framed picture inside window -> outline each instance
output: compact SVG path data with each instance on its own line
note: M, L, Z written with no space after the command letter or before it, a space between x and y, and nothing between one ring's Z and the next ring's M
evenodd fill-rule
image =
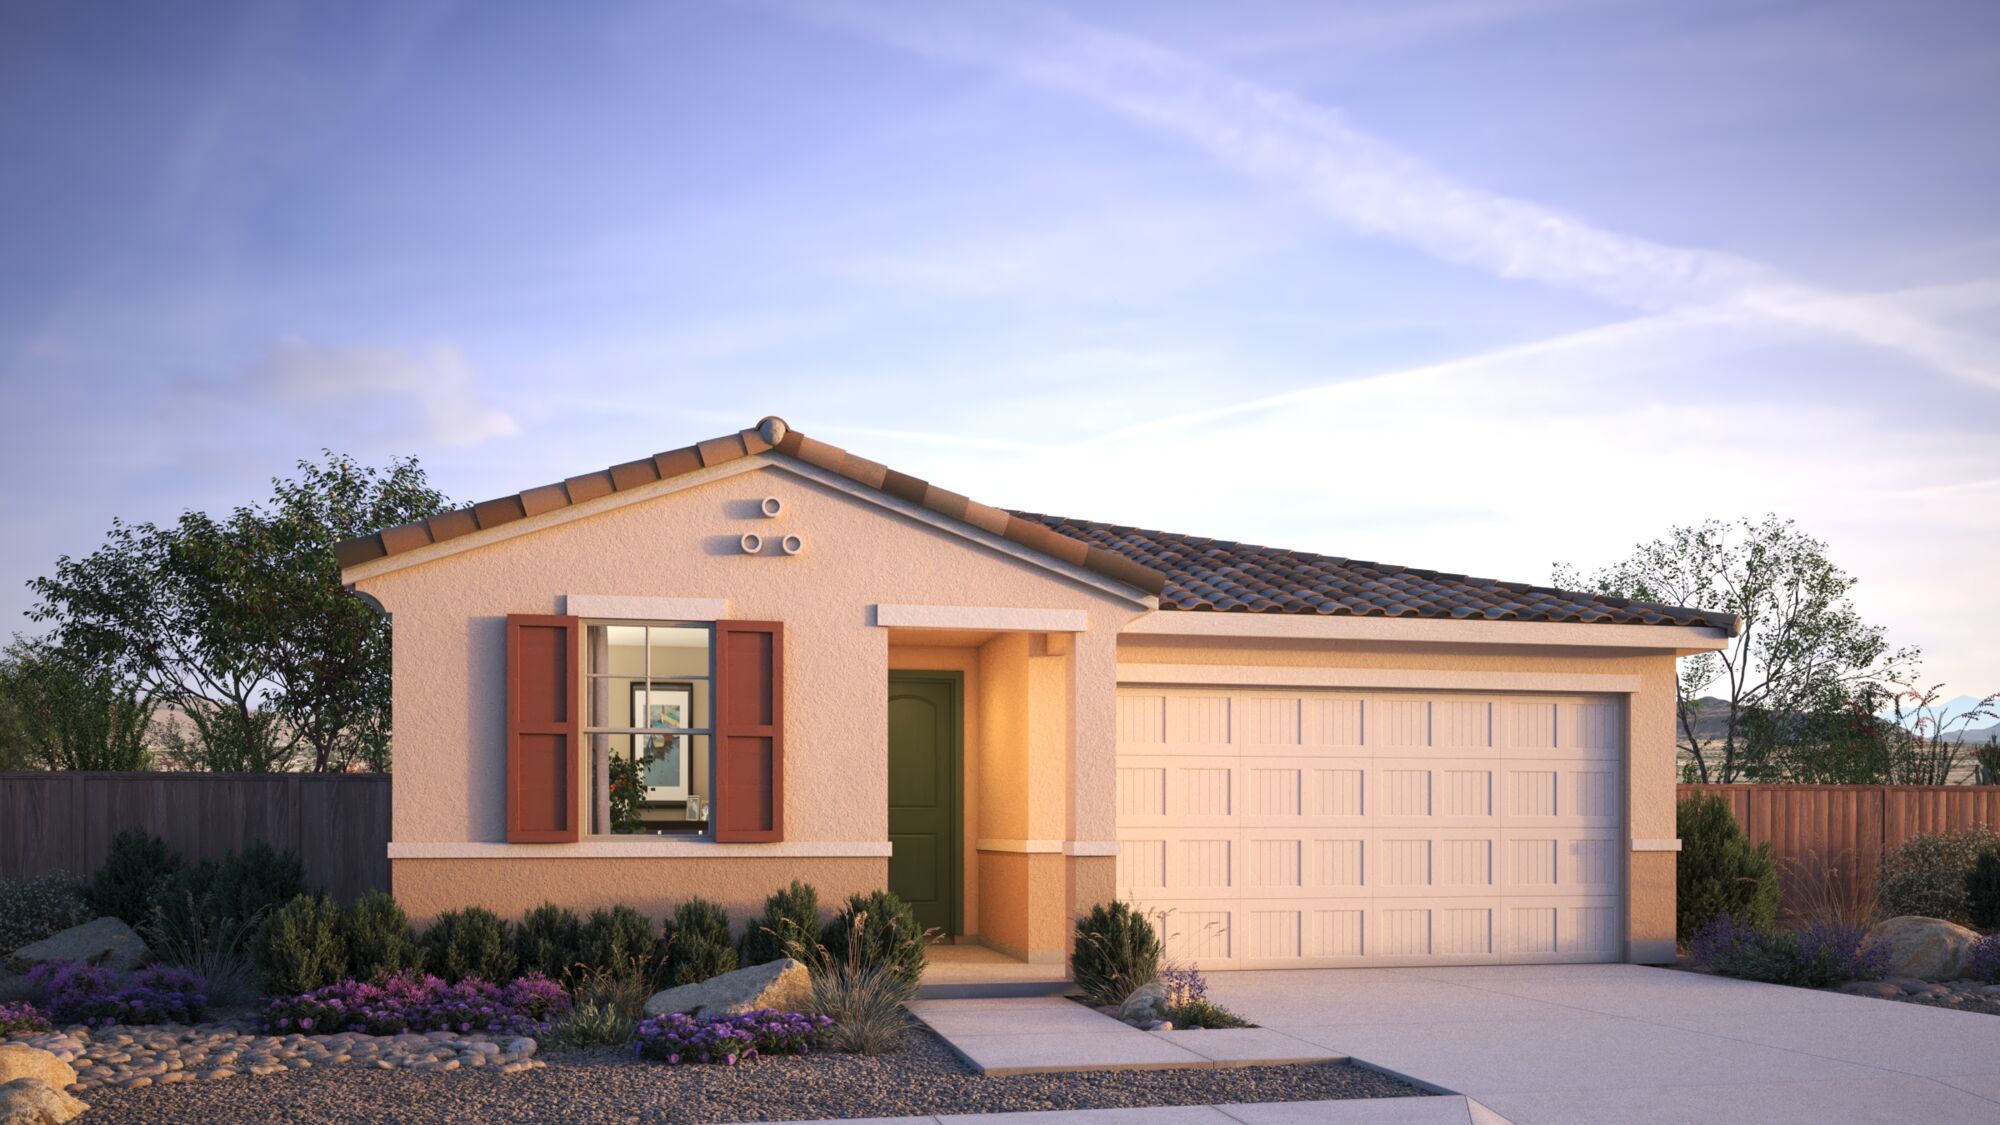
M690 769L688 758L690 740L684 733L657 733L637 738L644 802L684 801L689 797ZM635 726L656 731L683 731L692 725L691 705L692 687L687 683L653 681L631 684L633 721Z

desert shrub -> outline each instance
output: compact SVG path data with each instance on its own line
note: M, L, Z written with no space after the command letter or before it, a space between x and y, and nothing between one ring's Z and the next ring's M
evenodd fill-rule
M903 1005L914 996L918 982L908 978L894 958L873 956L864 931L868 921L865 912L847 913L850 935L841 944L844 952L836 957L827 944L801 939L786 943L786 954L806 964L810 972L813 1012L832 1021L825 1034L825 1045L842 1052L875 1055L895 1050L908 1030L909 1022Z
M1688 942L1703 924L1725 912L1738 921L1765 928L1775 925L1780 888L1776 866L1768 844L1753 845L1741 832L1725 799L1700 792L1678 803L1677 830L1683 846L1677 862L1677 937Z
M1075 924L1072 964L1072 978L1094 1005L1115 1005L1124 1001L1134 990L1154 979L1160 966L1161 944L1151 921L1124 901L1096 905Z
M738 954L732 941L726 911L716 903L697 897L680 905L663 927L662 946L667 985L676 986L701 982L738 967Z
M1984 827L1949 833L1916 834L1884 856L1878 880L1878 893L1884 913L1891 915L1916 915L1946 919L1963 925L1971 922L1966 882L1982 852L2000 850L2000 833Z
M28 984L38 998L37 1006L53 1023L98 1026L118 1024L194 1023L199 1019L208 1004L202 980L185 970L168 966L153 966L124 976L109 968L76 962L51 962L36 966L28 975Z
M186 891L177 909L167 910L167 904L155 898L150 920L139 930L161 963L186 970L206 982L206 995L216 1004L231 1005L255 999L257 988L254 941L262 915L246 920L200 907Z
M96 915L88 889L82 881L63 872L16 879L0 879L0 956L92 919Z
M403 910L389 893L377 891L365 896L343 915L343 935L351 976L362 981L375 981L395 974L420 969L424 961L423 950Z
M1690 948L1696 960L1723 975L1770 983L1819 988L1856 979L1880 979L1887 971L1886 951L1864 946L1865 930L1828 922L1815 923L1796 933L1752 924L1725 913L1717 915L1696 932Z
M375 983L345 980L302 994L271 998L260 1015L260 1026L268 1033L330 1034L350 1030L376 1035L445 1030L460 1032L480 1031L516 1035L538 1035L570 1012L570 1001L561 986L536 973L500 985L472 978L449 983L435 976L402 972Z
M256 959L264 991L271 996L304 993L348 977L349 961L343 933L344 927L341 908L327 896L299 895L271 913L259 932Z
M642 1057L668 1063L712 1063L732 1066L767 1056L809 1053L829 1024L826 1017L808 1013L758 1010L733 1016L697 1017L674 1013L648 1018L638 1025L634 1049Z
M182 868L181 858L161 839L139 830L125 830L115 836L105 861L92 880L89 896L98 915L115 916L136 927L146 921L151 913L149 895L160 882Z
M462 911L441 914L424 936L425 964L450 984L472 978L491 983L505 983L515 976L516 956L509 938L507 924L490 911L480 907L469 907Z
M546 1040L558 1046L577 1048L621 1045L632 1041L638 1021L615 1002L577 999L567 1016L551 1024Z
M659 940L649 920L634 908L621 904L608 909L594 909L582 928L579 977L592 976L626 988L650 990L659 978Z
M1866 929L1881 918L1874 881L1846 877L1843 869L1852 870L1852 852L1844 852L1834 859L1816 851L1809 851L1797 859L1780 862L1783 912L1788 923L1806 926L1815 922L1830 922L1853 928Z
M0 1041L14 1035L23 1035L52 1031L50 1024L34 1005L24 1001L0 1002Z
M172 918L173 922L185 929L199 927L212 930L232 919L253 930L277 908L308 891L301 861L294 853L278 851L261 840L219 862L208 860L180 867L161 880L147 896L149 916L157 909L171 915L190 910L197 912L196 918Z
M752 922L742 944L741 962L745 965L759 965L786 957L786 944L796 940L810 941L818 934L820 925L817 891L809 884L797 879L767 898L762 918Z
M1967 977L1989 984L2000 984L2000 933L1985 935L1976 941L1967 961Z
M878 890L866 896L852 894L823 931L822 940L834 961L846 961L851 950L857 950L863 963L884 965L914 988L920 982L927 961L926 947L934 935L921 930L911 908L891 892Z
M1979 854L1972 869L1965 877L1965 891L1967 902L1967 914L1973 927L1983 932L2000 931L2000 851L1986 850Z
M569 980L582 957L582 921L569 909L546 902L525 914L515 928L514 935L518 966L522 972L537 971L557 980Z

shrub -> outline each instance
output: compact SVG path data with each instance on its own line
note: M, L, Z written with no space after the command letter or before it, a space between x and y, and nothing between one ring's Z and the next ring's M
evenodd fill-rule
M568 1015L551 1026L546 1039L557 1045L576 1048L619 1045L632 1041L637 1024L635 1018L615 1002L592 1000L577 1000Z
M306 992L348 977L349 967L342 912L338 905L325 896L299 895L272 913L260 931L256 957L264 991L271 995L288 995Z
M1818 988L1855 979L1880 979L1887 971L1886 950L1864 947L1865 931L1831 922L1815 923L1796 933L1752 925L1725 913L1716 916L1698 930L1691 945L1696 960L1723 975L1764 982Z
M1196 969L1175 966L1162 970L1155 979L1161 986L1168 1020L1178 1028L1235 1028L1251 1026L1248 1021L1226 1008L1208 999L1205 977Z
M405 913L389 893L378 891L365 896L343 915L343 935L351 976L364 981L375 981L399 973L421 969L425 956Z
M68 874L55 873L47 875L0 880L0 956L92 919L96 914L88 888L83 882Z
M260 1027L269 1034L301 1033L330 1034L350 1030L376 1035L432 1031L483 1031L504 1034L539 1034L570 1012L569 999L559 985L538 974L529 974L502 986L471 978L450 984L436 976L402 972L375 983L346 980L301 994L271 999L260 1015Z
M1967 961L1967 976L1988 984L2000 984L2000 934L1989 934L1980 938L1974 945Z
M1845 926L1866 929L1881 918L1874 881L1847 877L1854 864L1851 851L1844 851L1834 858L1809 849L1803 856L1780 864L1783 914L1790 923L1802 925L1818 922L1835 922Z
M115 836L105 861L94 877L90 890L92 904L97 914L117 917L136 927L150 918L149 895L155 887L182 867L181 858L161 839L139 830L125 830Z
M424 935L425 964L448 982L455 983L470 978L488 982L506 982L515 976L516 956L509 938L507 924L490 911L479 907L469 907L465 910L443 913Z
M0 1002L0 1041L12 1035L39 1033L52 1030L51 1025L33 1005L24 1001L14 1002Z
M1115 1005L1123 1002L1133 991L1155 978L1159 969L1161 945L1152 923L1123 901L1094 905L1088 915L1076 921L1072 963L1072 978L1094 1005Z
M925 947L934 935L919 928L913 910L893 893L878 890L869 895L851 895L823 932L822 940L834 961L846 961L852 949L858 949L863 964L886 966L914 988L921 980L927 960Z
M77 962L51 962L36 966L28 975L28 983L40 999L38 1006L54 1023L99 1026L117 1024L196 1023L208 1004L202 980L185 970L168 966L157 966L137 971L126 978L110 968Z
M525 914L515 929L515 944L518 966L522 972L537 971L559 980L570 980L582 956L582 923L574 911L546 902Z
M582 934L582 957L578 971L579 978L588 976L617 983L619 987L650 990L659 977L658 938L649 920L632 907L621 904L608 910L595 908L584 924Z
M307 892L301 860L293 853L277 851L261 840L239 853L232 853L220 862L206 860L180 867L163 879L147 896L149 916L165 915L165 924L178 932L220 933L235 928L254 932L275 909Z
M144 939L162 963L187 970L207 982L207 996L217 1004L233 1004L254 999L257 989L253 939L260 919L243 920L199 908L191 894L184 893L180 908L169 912L163 902L155 901L151 920L141 928Z
M716 1063L731 1066L765 1056L809 1053L831 1022L825 1016L807 1013L757 1010L734 1016L703 1018L674 1013L648 1018L638 1025L634 1047L639 1056L672 1064L687 1063Z
M867 921L864 913L848 914L852 934L842 943L845 953L837 958L827 945L802 939L787 943L786 953L809 966L813 1011L831 1021L825 1041L832 1049L874 1056L895 1049L908 1029L908 1018L902 1006L916 994L917 982L906 977L892 959L871 957L871 948L863 932Z
M738 954L731 940L726 911L716 903L697 897L680 905L663 927L662 943L664 972L670 987L698 983L738 968Z
M2000 851L1986 850L1979 853L1972 869L1965 877L1965 892L1967 900L1967 914L1974 928L1987 932L2000 930Z
M1949 833L1918 834L1885 855L1878 879L1878 893L1884 912L1890 915L1916 915L1940 918L1963 924L1971 922L1966 882L1981 853L2000 849L2000 833L1984 827Z
M1683 844L1677 865L1677 937L1684 942L1691 940L1697 930L1715 916L1726 913L1743 922L1767 929L1775 924L1780 891L1777 870L1768 844L1752 845L1737 826L1727 801L1715 795L1698 793L1678 803L1676 828Z
M761 919L752 923L743 941L741 960L744 965L764 964L785 957L788 942L813 940L819 931L820 924L817 891L809 884L797 879L767 898Z

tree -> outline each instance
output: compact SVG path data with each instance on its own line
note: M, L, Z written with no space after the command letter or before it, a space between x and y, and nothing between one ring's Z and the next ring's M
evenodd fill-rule
M1884 784L1890 781L1907 733L1881 714L1888 704L1885 694L1874 685L1862 685L1851 690L1838 690L1802 701L1799 711L1786 711L1760 706L1747 708L1744 718L1744 742L1741 755L1742 777L1749 781L1806 784Z
M1798 716L1905 680L1920 655L1916 648L1890 649L1882 628L1862 621L1847 595L1857 581L1828 560L1824 543L1798 530L1792 521L1770 516L1758 523L1747 519L1671 528L1663 538L1639 545L1628 559L1587 577L1573 568L1557 564L1556 585L1644 602L1730 611L1741 619L1742 629L1723 650L1682 658L1677 679L1678 714L1690 775L1701 782L1737 780L1744 772L1749 719L1759 711L1771 716ZM1699 701L1719 691L1724 707L1720 735L1701 731Z
M146 770L152 764L146 744L153 703L137 682L110 669L83 664L48 642L17 638L0 657L0 767L87 771Z
M1969 766L1976 781L1984 774L1985 758L1979 751L1963 744L1962 735L1977 722L1993 717L2000 706L2000 694L1986 696L1961 714L1949 715L1938 705L1943 685L1934 685L1925 690L1906 685L1891 697L1894 725L1898 738L1889 780L1895 784L1940 785L1952 783L1961 766Z
M268 503L238 508L223 520L190 510L168 527L115 521L104 545L84 559L61 558L54 574L31 582L39 600L30 617L51 625L53 641L85 663L106 666L143 684L156 699L186 718L165 736L167 758L188 768L257 772L301 766L317 771L388 767L390 720L389 624L342 589L332 547L338 540L435 514L448 506L413 459L397 459L381 471L328 451L322 463L300 461L296 478L275 480Z

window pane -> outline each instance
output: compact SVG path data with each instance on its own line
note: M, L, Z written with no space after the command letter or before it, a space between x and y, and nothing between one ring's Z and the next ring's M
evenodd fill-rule
M586 726L594 728L644 726L645 702L648 698L647 681L638 678L590 676L586 686L587 699Z
M594 734L589 736L592 802L592 831L599 835L668 834L699 834L706 831L710 788L709 737L705 735L658 735Z
M636 677L645 675L646 628L642 626L612 625L593 625L588 628L588 651L586 655L588 671L594 674L611 674Z
M702 680L674 680L656 678L650 681L635 681L631 685L630 725L648 729L708 729L711 723L709 682Z
M704 677L709 675L709 641L711 629L704 626L654 626L647 629L651 662L650 675L655 679L695 676Z

